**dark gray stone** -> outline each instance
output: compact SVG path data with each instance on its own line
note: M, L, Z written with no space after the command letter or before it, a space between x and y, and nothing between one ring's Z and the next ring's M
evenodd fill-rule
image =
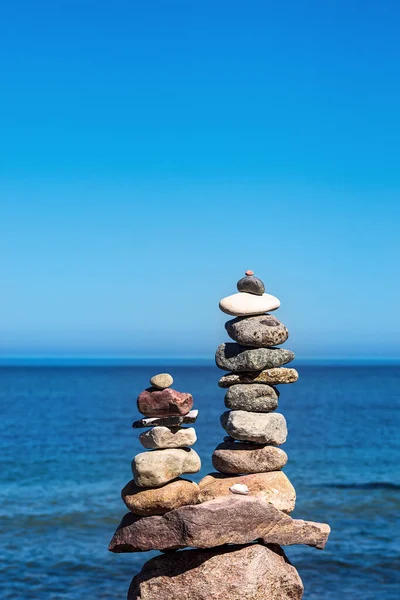
M276 367L279 367L292 361L295 357L294 353L290 350L278 348L250 348L234 343L224 343L218 347L215 358L217 366L223 370L240 372L253 371L259 371Z
M246 317L239 317L226 322L225 327L229 336L238 343L245 346L260 348L265 347L271 347L282 344L288 339L289 332L285 325L273 316L269 314Z
M132 425L133 428L140 428L160 426L171 427L176 427L185 424L193 423L196 421L198 414L198 410L191 410L189 413L183 416L171 416L163 417L145 418L135 421Z
M265 291L265 286L263 282L257 277L253 275L246 275L237 282L237 288L239 292L243 292L258 295L262 295Z

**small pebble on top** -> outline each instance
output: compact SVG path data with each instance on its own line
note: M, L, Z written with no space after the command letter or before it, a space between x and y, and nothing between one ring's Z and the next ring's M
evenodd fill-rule
M167 373L160 373L162 374L157 374L153 376L150 380L150 384L155 388L162 390L163 389L169 388L173 383L173 379L171 375Z
M247 270L245 273L245 277L241 278L237 283L237 288L239 292L245 292L250 293L256 295L263 295L265 291L265 286L263 282L258 278L254 276L254 272L251 270Z

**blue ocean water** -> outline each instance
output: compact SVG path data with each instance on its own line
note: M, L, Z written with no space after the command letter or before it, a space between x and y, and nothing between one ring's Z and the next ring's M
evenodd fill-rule
M106 551L109 541L125 510L119 491L131 478L130 463L133 456L142 449L130 424L137 416L135 401L139 392L148 385L148 378L161 367L15 367L0 367L0 478L0 598L5 599L124 599L132 577L154 553L115 555ZM281 386L280 410L288 420L289 436L284 448L290 456L285 471L297 490L297 505L293 517L329 522L333 532L323 552L307 547L286 548L287 555L299 571L305 586L305 600L396 600L400 597L400 435L400 366L371 365L367 366L299 366L300 380L296 385ZM168 367L175 380L174 388L193 393L200 414L196 426L199 440L195 447L203 460L203 470L193 478L197 480L211 470L211 451L224 435L219 423L219 414L224 410L223 391L216 385L221 372L214 367L192 365Z

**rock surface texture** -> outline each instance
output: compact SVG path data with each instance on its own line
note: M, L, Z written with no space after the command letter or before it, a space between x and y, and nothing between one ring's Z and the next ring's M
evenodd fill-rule
M172 415L185 415L190 412L193 406L193 398L191 394L177 391L171 388L167 388L162 390L158 390L154 388L150 388L140 393L137 400L137 405L139 412L148 417L160 417Z
M183 428L185 427L170 428L163 426L156 426L149 430L140 434L139 439L142 445L147 449L181 448L191 446L196 442L197 438L195 429L193 427Z
M185 449L175 448L171 449L156 450L140 453L136 455L132 462L132 470L135 482L138 487L159 487L183 474L197 473L201 467L201 462L197 453L192 449Z
M293 352L289 350L278 348L250 348L234 343L224 343L219 346L216 352L215 360L218 367L225 370L242 372L251 371L258 371L279 367L292 361L295 356Z
M295 383L298 379L298 373L295 369L282 367L283 368L273 368L257 372L230 373L225 375L219 380L218 385L223 388L239 384L264 384L272 386L277 385Z
M223 442L217 446L212 455L212 464L217 471L227 474L235 474L267 472L280 470L287 462L288 458L286 453L281 449L275 446L250 444L237 442Z
M131 513L125 515L110 544L109 549L114 552L136 552L158 549L179 549L187 547L202 548L212 548L228 544L245 544L262 538L263 543L272 543L282 545L304 544L323 548L330 532L328 525L296 520L278 510L271 504L262 499L249 496L233 495L229 498L219 498L195 506L184 506L169 512L162 516L137 517Z
M225 324L225 328L229 336L238 343L245 346L256 347L270 347L282 344L288 339L288 329L275 317L266 313L265 315L254 316L246 318L241 317L229 321Z
M231 437L236 440L254 442L260 444L282 445L286 440L287 434L287 428L286 421L283 415L279 413L257 413L240 410L227 411L221 415L221 425Z
M177 553L158 556L147 562L140 573L133 578L128 595L128 600L267 600L301 600L303 592L303 585L296 570L279 547L252 544L244 546L233 546L222 549L200 550L187 550Z
M128 509L133 513L140 516L161 515L171 510L187 504L195 504L199 501L200 487L194 482L179 478L161 487L153 488L142 488L137 486L133 480L126 485L121 492L121 496Z
M224 401L226 407L235 410L244 410L254 412L269 412L275 410L278 405L279 391L271 386L261 384L245 385L241 384L231 386L226 393Z
M277 509L288 514L292 512L295 508L296 494L295 489L285 474L281 471L270 472L232 476L219 473L212 473L205 476L199 483L200 492L199 501L204 502L221 497L231 496L230 487L236 484L246 485L249 491L249 495L262 499L270 503Z

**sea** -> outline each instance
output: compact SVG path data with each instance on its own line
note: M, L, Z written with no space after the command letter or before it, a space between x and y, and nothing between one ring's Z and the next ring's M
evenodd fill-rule
M167 370L159 365L125 365L13 366L0 368L0 540L0 599L49 600L125 599L131 579L154 553L112 554L106 548L126 508L120 499L120 490L132 478L130 464L134 455L143 450L138 441L138 431L130 425L137 417L136 398L154 373L168 370L174 376L174 388L192 393L199 413L196 425L198 439L195 448L202 458L202 471L192 477L196 481L212 470L211 453L224 435L218 417L224 410L224 391L216 385L221 373L212 364L192 363L170 365ZM399 600L400 593L400 365L370 363L365 365L297 365L300 375L298 383L280 387L279 410L287 418L289 435L284 448L290 457L285 472L297 490L296 518L330 523L332 533L324 551L302 546L287 547L284 551L298 570L305 586L304 600Z

